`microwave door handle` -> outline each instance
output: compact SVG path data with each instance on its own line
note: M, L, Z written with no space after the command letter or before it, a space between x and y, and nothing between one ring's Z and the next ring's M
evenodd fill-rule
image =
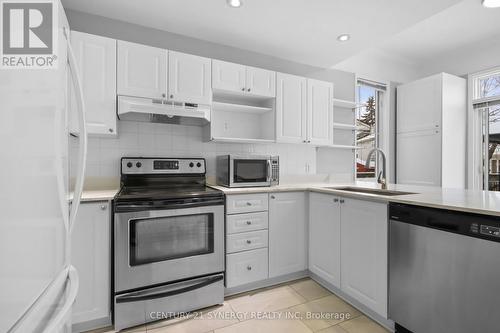
M223 279L223 274L215 276L204 279L200 282L194 283L189 284L180 288L167 287L158 292L145 291L137 292L132 293L117 297L116 300L117 303L123 303L156 299L161 298L172 296L179 294L184 293L198 289L209 285L219 281Z
M267 163L267 177L266 182L270 183L271 181L271 162L268 158Z

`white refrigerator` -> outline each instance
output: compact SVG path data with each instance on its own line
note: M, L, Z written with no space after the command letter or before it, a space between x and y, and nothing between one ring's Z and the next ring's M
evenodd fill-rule
M57 69L18 69L0 70L0 332L18 333L39 332L71 332L71 308L78 290L78 275L71 263L71 232L80 201L85 168L86 138L84 107L79 78L68 40L69 36L69 26L61 3L58 1L58 27L57 31L59 64ZM75 184L70 192L68 150L69 133L68 129L69 89L74 89L76 98L76 112L80 123L79 130L80 145Z

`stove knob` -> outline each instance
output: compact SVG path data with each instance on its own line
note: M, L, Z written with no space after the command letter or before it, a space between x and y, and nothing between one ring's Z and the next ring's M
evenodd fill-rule
M197 164L198 169L199 168L201 167L201 163L199 161Z
M189 164L189 165L191 168L194 167L194 163L192 162L190 163Z
M136 165L137 168L139 168L143 165L142 164L141 162L137 162Z
M133 164L130 162L128 162L127 165L128 168L131 168Z

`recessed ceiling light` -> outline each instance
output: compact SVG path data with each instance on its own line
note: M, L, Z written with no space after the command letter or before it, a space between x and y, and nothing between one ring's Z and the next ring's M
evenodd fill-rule
M241 6L242 5L242 1L240 0L227 0L228 5L234 8L237 8Z
M483 6L489 8L500 8L500 0L483 0L482 3Z
M342 34L338 36L337 39L338 41L343 42L348 41L350 39L350 35L348 34Z

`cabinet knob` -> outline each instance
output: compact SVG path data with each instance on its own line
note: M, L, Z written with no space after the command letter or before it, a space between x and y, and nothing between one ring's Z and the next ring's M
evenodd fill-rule
M170 96L171 99L175 97L174 96L172 93Z
M162 97L165 98L166 96L166 94L164 93L162 93Z
M249 88L246 90L249 92L252 90Z
M337 203L335 202L339 202L339 199L338 198L334 198L333 201L333 202Z
M251 244L251 240L247 240L246 242L247 244Z
M275 199L276 197L273 195L270 196L271 199Z
M107 206L105 205L101 205L100 208L102 210L106 210L107 208Z
M344 203L346 201L344 199L340 199L340 203Z
M115 131L111 128L110 128L107 130L111 133L112 133Z
M253 223L250 221L246 221L247 226L248 225L251 225Z
M248 271L252 270L252 267L251 266L247 266L247 270L250 270Z
M240 89L243 91L245 91L245 88Z
M250 202L246 202L247 207L248 206L251 206L253 204Z

